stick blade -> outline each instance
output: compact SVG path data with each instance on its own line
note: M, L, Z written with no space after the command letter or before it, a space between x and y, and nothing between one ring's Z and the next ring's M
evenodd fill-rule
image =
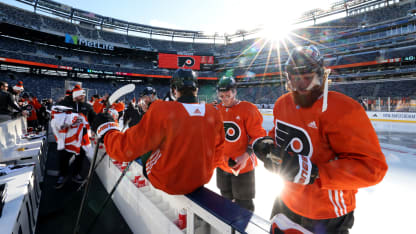
M108 101L109 105L111 105L121 97L125 95L134 91L135 89L135 85L133 84L128 84L126 85L125 85L116 90L109 98Z

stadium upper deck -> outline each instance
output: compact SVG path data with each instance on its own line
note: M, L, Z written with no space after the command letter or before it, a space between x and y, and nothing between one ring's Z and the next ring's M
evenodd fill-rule
M415 0L393 1L342 1L347 3L343 8L335 3L331 12L312 11L299 21L317 20L328 15L343 12L346 17L308 27L296 29L287 37L278 43L267 38L243 39L257 31L240 32L227 36L215 35L209 36L202 32L159 28L122 21L87 12L47 0L29 1L20 1L32 5L36 11L31 12L0 3L0 26L1 34L0 53L2 70L18 70L30 73L47 74L45 69L54 70L56 74L72 78L80 77L87 78L119 78L140 79L145 82L150 78L169 78L172 70L159 67L159 52L195 56L215 56L214 64L208 70L199 72L200 79L213 79L223 72L232 69L236 78L244 78L244 85L262 85L267 84L280 85L280 64L288 58L286 51L296 45L317 44L325 56L325 62L333 71L330 77L333 81L398 77L403 78L413 77L415 72L416 54L415 38L416 34ZM252 99L267 103L273 102L273 97L269 99L260 97L262 92L248 91L246 96ZM67 38L85 41L83 45L68 43ZM152 35L169 36L170 40L153 39ZM147 38L132 35L132 31L147 34ZM193 38L193 42L176 41L176 38ZM351 91L353 97L362 96L362 92ZM106 46L114 49L101 49L97 43ZM205 39L205 43L197 42Z

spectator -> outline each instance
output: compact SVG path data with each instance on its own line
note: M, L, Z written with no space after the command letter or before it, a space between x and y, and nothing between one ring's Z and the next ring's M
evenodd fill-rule
M138 109L135 106L134 102L133 101L129 103L126 111L125 112L123 120L123 127L125 128L129 128L137 124L138 124L142 117L142 114L140 114Z
M143 91L139 100L138 105L142 112L145 113L148 109L149 108L151 103L158 99L157 97L157 93L155 89L153 87L147 86Z
M96 95L91 96L90 101L88 102L92 107L93 105L95 101L95 100L99 99L99 95L98 94L94 94Z
M13 111L14 110L18 112L22 112L21 108L17 103L14 98L13 95L8 92L8 83L1 81L0 82L0 121L6 121L12 119Z
M124 126L132 127L133 126L139 123L143 116L146 112L152 103L158 99L156 90L152 87L148 86L141 92L139 100L138 102L137 109L132 101L131 103L130 103L126 111L124 121Z
M21 92L25 91L24 90L23 83L22 81L18 81L18 83L14 86L13 87L8 89L9 93L11 93L15 102L18 103L19 101L20 96Z
M59 160L60 175L55 185L55 189L61 189L69 178L69 161L74 154L76 154L74 162L72 177L72 181L76 183L81 183L85 180L81 174L82 165L87 153L85 149L81 148L74 150L67 148L63 148L58 150ZM75 85L72 91L72 100L67 97L57 105L68 107L74 113L82 114L84 120L81 122L86 122L81 130L83 130L76 134L82 134L81 139L88 134L87 128L88 130L87 124L93 121L96 115L91 106L87 103L85 103L85 90L80 87L79 85ZM78 140L80 136L76 136Z
M51 111L51 109L54 103L52 99L53 98L49 98L49 100L48 98L45 104L46 109L50 111Z
M39 109L40 109L42 105L38 102L37 98L32 95L30 95L27 93L23 93L22 97L22 101L24 102L23 110L24 108L27 112L28 111L27 121L28 127L32 127L34 129L38 127L38 118L37 113Z
M106 103L109 96L110 95L106 94L101 98L99 98L95 99L92 106L93 106L93 109L96 114L104 112L103 111L105 106L105 102Z

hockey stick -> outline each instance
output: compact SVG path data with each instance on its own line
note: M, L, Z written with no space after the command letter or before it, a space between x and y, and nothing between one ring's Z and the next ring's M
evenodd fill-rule
M119 178L116 182L114 186L110 192L107 196L97 214L94 218L89 227L86 233L90 233L90 232L94 226L98 218L101 214L108 202L111 198L113 194L118 186L122 179L125 175L133 161L130 161L126 167L121 174ZM131 121L131 119L130 118L127 122L126 126L124 126L122 131L126 129L127 123L128 125ZM97 167L98 165L101 162L98 162ZM103 156L104 157L105 153Z
M116 189L120 183L122 179L125 175L133 161L130 161L126 167L122 172L120 176L116 182L114 186L110 192L107 196L99 210L97 214L94 218L86 232L87 234L90 233L96 222L98 218L101 214L108 202L111 198Z
M104 152L100 158L100 159L96 164L93 169L94 172L96 169L103 160L104 159L106 154L108 153ZM88 180L87 178L86 181L85 179L78 188L77 191L78 193L81 190Z
M104 152L100 158L100 159L96 164L94 167L93 171L95 171L98 167L101 162L102 162L105 157L105 155L108 153ZM81 190L86 183L88 181L86 180L78 187L77 192ZM121 131L122 132L124 132L124 129L125 131L127 124L126 127L125 125ZM131 121L131 120L130 118L127 122L128 125Z
M92 170L94 169L97 158L97 154L99 149L99 145L103 140L102 138L97 141L97 143L95 146L94 154L92 163L91 164L87 178L86 186L84 191L79 210L76 222L74 229L74 234L78 234L79 233L80 223L80 219L82 215L84 208L90 185L94 171ZM132 84L128 84L128 85L123 86L116 90L108 99L106 103L106 107L105 111L117 100L121 97L129 93L134 91L136 85Z

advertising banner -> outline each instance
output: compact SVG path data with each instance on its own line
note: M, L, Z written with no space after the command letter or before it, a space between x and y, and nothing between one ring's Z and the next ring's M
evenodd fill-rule
M185 55L171 54L163 53L159 53L159 60L158 62L159 68L165 68L172 69L183 68L188 69L199 70L201 69L201 65L210 64L212 65L214 62L214 56L205 56Z

